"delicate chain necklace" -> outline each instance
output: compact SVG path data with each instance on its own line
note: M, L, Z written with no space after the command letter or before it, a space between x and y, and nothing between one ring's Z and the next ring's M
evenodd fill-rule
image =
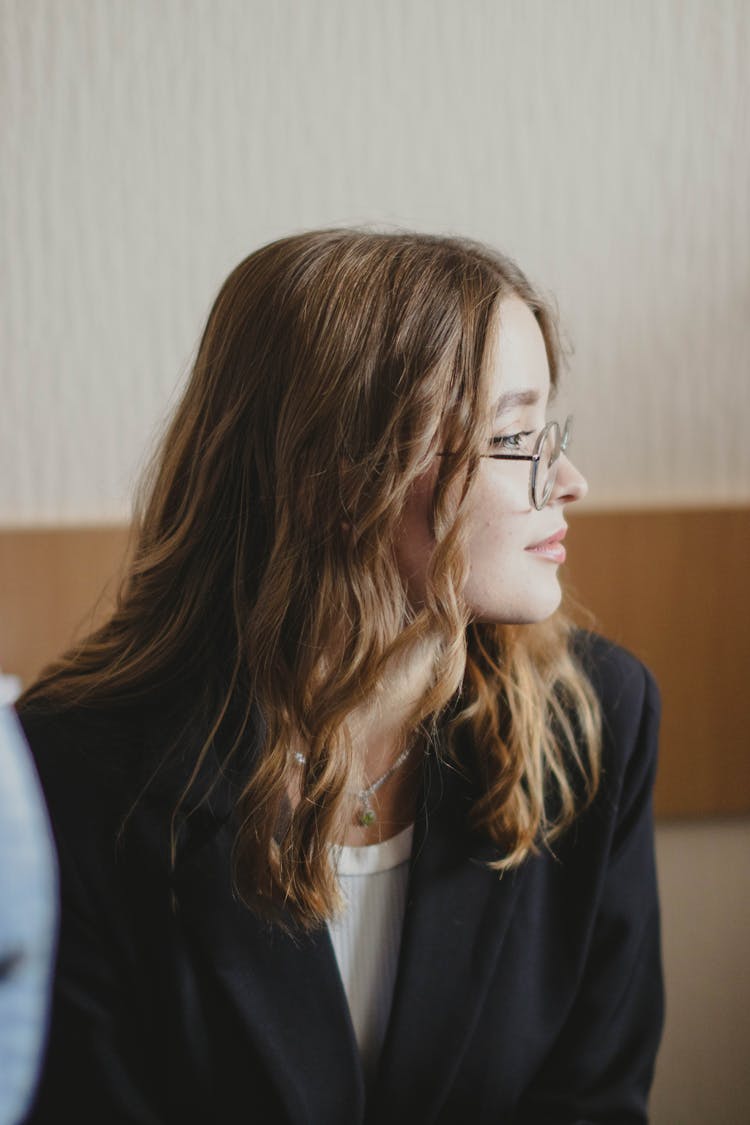
M359 824L364 827L368 827L377 821L377 815L372 803L372 799L375 794L397 771L406 761L412 752L418 740L414 739L402 752L386 772L369 785L356 793L359 804ZM296 751L294 755L295 761L302 765L306 764L306 758L300 751Z

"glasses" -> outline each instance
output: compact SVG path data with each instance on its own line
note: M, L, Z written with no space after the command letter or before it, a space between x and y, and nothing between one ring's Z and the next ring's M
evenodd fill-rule
M497 460L521 460L530 462L529 491L529 500L537 510L541 510L547 503L555 485L561 454L566 453L569 445L573 418L571 414L566 418L562 431L558 422L549 421L540 432L531 454L515 453L491 453L482 455Z

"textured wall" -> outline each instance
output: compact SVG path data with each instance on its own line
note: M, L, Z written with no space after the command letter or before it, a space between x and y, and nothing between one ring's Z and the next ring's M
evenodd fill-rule
M747 1062L750 1039L750 976L747 971L748 932L750 928L750 877L747 860L750 849L750 819L741 818L707 821L701 824L665 823L657 826L656 845L662 914L662 928L667 998L666 1032L658 1060L651 1104L653 1125L746 1125L750 1119L750 1069Z
M230 268L254 247L285 232L313 226L365 221L463 233L489 240L513 255L557 300L576 354L565 402L577 412L577 458L591 480L591 506L750 501L750 283L750 127L749 123L750 5L744 0L324 0L1 0L0 87L2 92L1 273L0 524L114 520L126 516L133 478L187 368L214 292Z

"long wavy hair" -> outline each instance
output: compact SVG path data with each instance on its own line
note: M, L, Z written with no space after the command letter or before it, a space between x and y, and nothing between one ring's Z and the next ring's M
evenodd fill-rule
M46 670L20 702L117 708L180 687L180 727L163 747L165 759L187 730L201 732L187 780L176 793L171 822L172 862L176 861L181 812L231 713L235 718L222 769L246 740L253 705L263 717L261 744L237 790L233 875L236 891L252 908L311 929L329 918L340 903L328 848L352 819L352 788L361 770L346 720L354 708L377 695L387 666L427 637L438 637L432 679L412 723L445 749L476 784L470 826L498 845L497 870L511 869L555 839L593 797L599 783L600 717L595 693L575 656L571 623L559 612L543 624L509 625L474 622L461 596L468 572L464 511L486 442L488 366L501 298L514 293L534 312L545 342L554 387L564 359L555 313L511 260L486 246L460 238L333 228L282 238L250 254L227 277L210 312L188 384L141 488L127 565L110 619ZM423 605L410 604L393 548L409 491L443 448L455 455L440 458L430 512L434 542ZM302 745L307 762L301 770L292 750Z

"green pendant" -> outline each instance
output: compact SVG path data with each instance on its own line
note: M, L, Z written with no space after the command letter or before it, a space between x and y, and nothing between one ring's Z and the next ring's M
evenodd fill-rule
M369 826L375 822L376 818L376 814L372 808L364 808L360 816L360 824L365 827Z

